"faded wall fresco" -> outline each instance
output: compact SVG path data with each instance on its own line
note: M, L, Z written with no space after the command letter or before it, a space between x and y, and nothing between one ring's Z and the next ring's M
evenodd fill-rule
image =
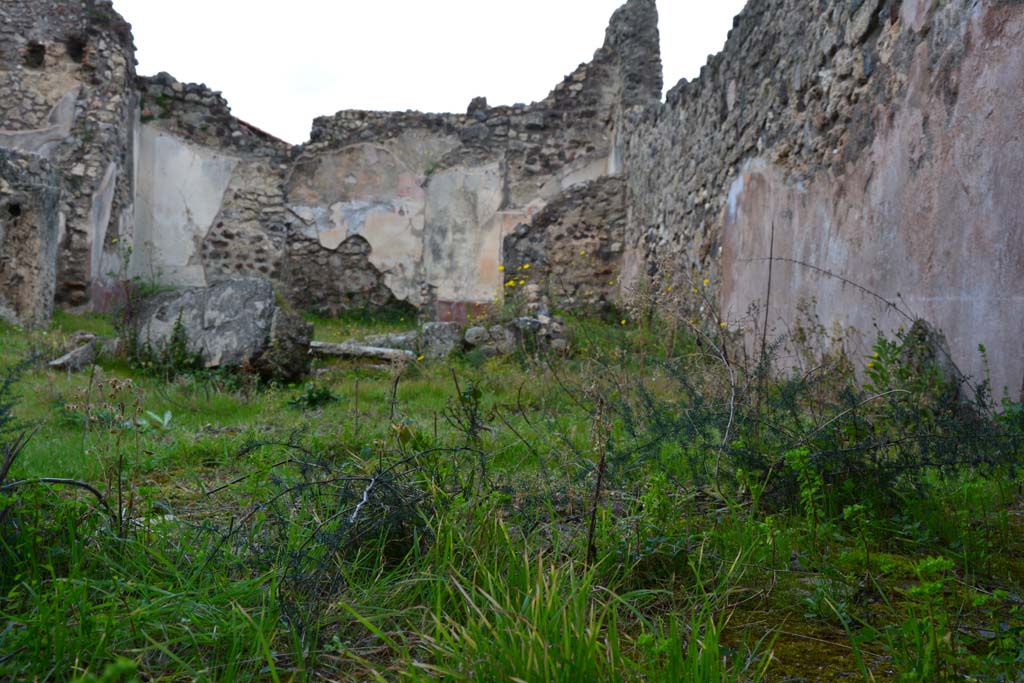
M262 275L278 281L295 306L329 315L355 308L371 308L398 304L449 309L492 302L502 292L502 247L504 238L562 195L610 173L624 110L657 102L662 87L656 13L651 0L632 0L612 18L604 46L537 104L492 108L482 98L473 101L464 115L347 111L315 120L309 143L293 149L234 118L222 96L201 85L179 83L166 74L140 81L142 112L138 149L138 213L132 274L175 285L198 285L237 275Z

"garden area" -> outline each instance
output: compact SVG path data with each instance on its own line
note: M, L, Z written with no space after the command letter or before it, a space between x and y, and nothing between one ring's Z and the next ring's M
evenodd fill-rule
M866 358L839 353L813 325L783 343L746 346L719 326L614 311L602 318L566 316L567 349L520 348L507 356L466 350L443 360L317 360L308 381L270 384L244 369L211 371L174 358L155 362L112 352L76 374L47 367L77 333L116 336L111 318L60 314L46 332L0 327L0 679L29 681L764 681L1024 681L1024 411L981 380L952 381L919 324L879 340ZM414 328L414 317L396 313L313 320L316 339L329 342Z

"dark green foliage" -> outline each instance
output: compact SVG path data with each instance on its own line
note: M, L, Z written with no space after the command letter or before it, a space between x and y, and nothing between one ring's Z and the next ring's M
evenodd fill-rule
M973 401L966 401L967 382L953 386L932 362L922 362L912 340L902 335L891 341L880 337L867 370L868 382L861 386L851 364L843 358L827 359L817 368L767 376L774 359L765 356L751 371L731 363L732 376L698 356L669 359L653 357L627 374L629 379L595 377L595 384L622 422L621 435L610 444L611 476L624 484L648 461L660 461L674 476L727 492L756 492L761 503L775 509L798 509L810 486L833 516L848 504L869 501L889 511L910 496L928 496L931 472L979 471L1020 465L1022 443L1019 414L1010 402L998 413L981 391ZM644 378L661 377L657 390ZM612 365L608 357L598 364Z
M114 515L80 490L27 487L17 493L17 533L1 535L0 634L0 679L33 680L399 680L626 680L744 681L764 680L1015 680L1022 663L1020 480L1013 470L1021 455L1022 410L1016 401L967 400L901 338L880 341L870 366L858 374L849 360L829 356L793 370L771 370L777 346L748 368L720 330L672 337L653 319L624 326L585 321L572 330L586 352L567 359L530 355L462 361L423 363L386 369L326 362L316 385L239 397L226 382L134 376L139 401L127 417L74 391L92 385L84 375L57 378L57 391L37 397L28 383L18 412L69 436L59 449L104 462ZM107 364L116 384L131 370ZM331 321L342 339L353 335L345 322ZM316 417L281 407L317 408ZM27 375L41 385L55 378Z
M300 394L288 401L288 405L293 408L297 408L307 410L313 410L338 401L339 397L333 392L329 386L312 383L306 384L304 392Z

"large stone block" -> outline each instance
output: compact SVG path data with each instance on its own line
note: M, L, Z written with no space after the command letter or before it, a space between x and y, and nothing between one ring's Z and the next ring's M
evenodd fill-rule
M132 321L137 343L160 351L170 343L179 324L186 337L189 350L200 354L209 368L250 366L267 378L294 381L305 375L309 367L309 346L312 334L312 325L278 305L272 285L268 280L257 278L238 278L220 282L208 288L192 288L158 294L144 301Z

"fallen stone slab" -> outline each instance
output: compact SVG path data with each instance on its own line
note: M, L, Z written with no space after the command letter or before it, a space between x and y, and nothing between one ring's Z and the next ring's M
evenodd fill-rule
M60 370L70 372L77 372L94 364L98 355L97 343L94 341L86 344L52 361L48 364L51 369Z
M310 352L314 355L324 357L367 358L391 361L409 361L417 359L415 353L407 350L365 345L355 342L330 343L326 342L313 341L310 345Z
M420 337L420 347L423 354L427 357L433 359L440 359L448 356L461 346L463 337L461 328L457 323L445 322L428 322L423 325Z
M370 335L363 339L362 343L369 346L399 349L401 349L413 352L418 350L419 338L419 332L415 330L407 332Z
M116 355L120 348L120 339L98 339L93 335L84 335L92 339L47 364L51 369L69 372L78 372L93 365L101 355L108 356Z
M313 326L301 317L279 306L271 282L261 278L233 278L218 282L207 288L190 288L157 294L143 301L133 318L132 323L137 345L158 353L167 348L174 338L176 327L183 331L189 351L200 354L208 368L249 366L266 378L290 382L300 379L308 373L310 361L309 348Z

